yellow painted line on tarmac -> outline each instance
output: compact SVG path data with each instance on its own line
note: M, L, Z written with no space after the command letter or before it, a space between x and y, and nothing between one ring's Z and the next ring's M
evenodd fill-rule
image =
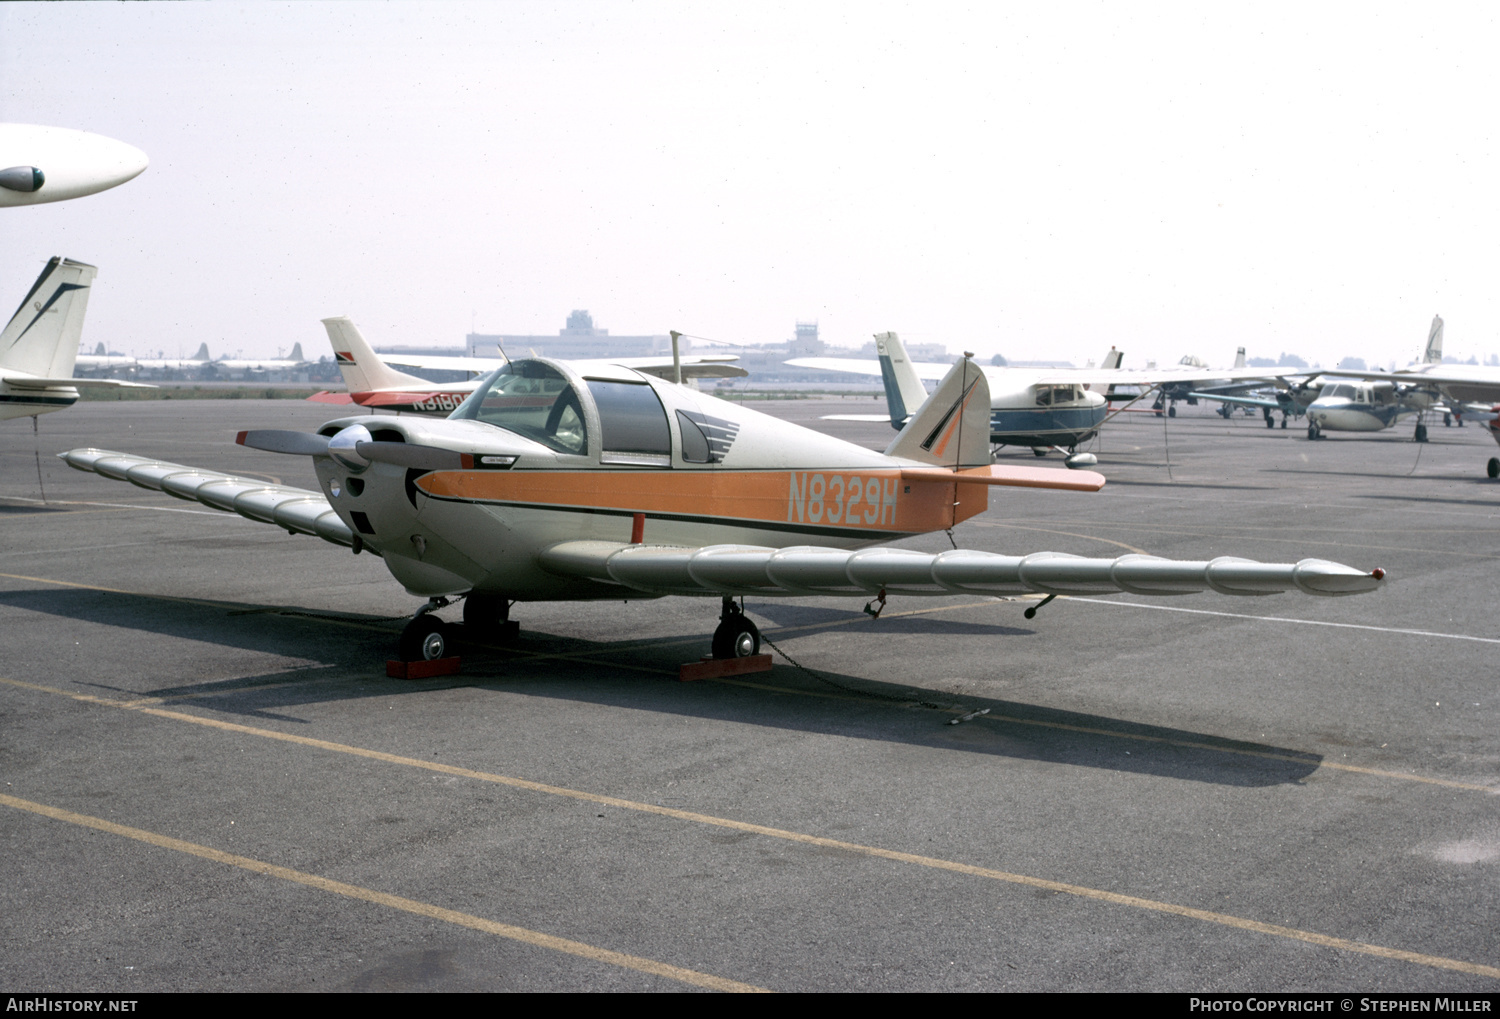
M175 838L3 794L0 794L0 804L38 815L136 840L156 847L176 851L270 877L274 877L352 899L359 900L536 946L705 988L730 992L768 992L768 989L519 927L287 868Z
M1145 898L936 858L807 834L502 775L489 773L323 740L156 708L131 708L145 714L301 745L544 794L754 834L789 842L823 848L1050 891L1113 904L1184 917L1236 929L1290 939L1329 948L1499 979L1500 967L1380 946ZM19 681L0 678L6 684L113 707L121 707L120 702Z

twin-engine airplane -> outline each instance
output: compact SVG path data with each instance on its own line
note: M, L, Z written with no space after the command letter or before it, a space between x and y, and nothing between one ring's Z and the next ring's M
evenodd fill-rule
M624 367L534 359L514 361L492 373L448 419L366 416L331 421L315 433L271 430L241 432L237 441L252 448L312 457L322 491L314 492L97 449L78 449L59 455L72 466L378 555L408 593L429 599L401 634L401 655L409 661L445 657L455 633L429 611L461 596L468 631L498 630L514 601L628 599L682 593L723 599L711 649L718 659L757 654L760 634L733 599L749 596L843 595L884 600L887 594L1175 594L1201 591L1253 595L1295 590L1321 595L1355 594L1376 589L1384 575L1314 559L1278 566L1224 556L1207 562L1178 562L1145 555L1092 559L1046 552L1016 557L961 549L935 554L870 546L952 526L985 510L992 485L1096 491L1105 481L1098 473L991 465L989 445L990 398L984 374L967 356L955 366L882 454Z
M93 266L55 256L50 260L0 335L0 420L39 415L67 408L79 399L79 388L137 387L141 384L110 379L82 379L72 377L90 289L98 270Z

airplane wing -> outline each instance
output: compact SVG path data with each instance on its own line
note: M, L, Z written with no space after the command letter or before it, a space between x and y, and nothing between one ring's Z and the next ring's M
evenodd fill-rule
M1309 558L1294 564L1268 564L1230 557L1192 563L1134 554L1112 559L1092 559L1050 552L1010 557L984 551L954 550L935 554L880 546L856 551L808 546L785 548L733 545L686 548L598 541L567 541L542 551L539 565L557 574L619 584L623 588L658 594L739 594L788 595L897 593L930 595L1031 593L1089 595L1125 592L1154 595L1183 594L1209 590L1232 595L1262 595L1294 590L1314 595L1339 596L1375 590L1384 574Z
M1243 406L1250 406L1278 410L1282 409L1282 404L1274 399L1199 391L1189 392L1189 397L1216 401Z
M432 370L453 370L487 374L505 363L497 358L458 357L403 354L380 354L381 360L390 365ZM697 355L681 358L682 378L723 378L744 377L749 374L746 370L727 363L738 360L738 355ZM587 375L588 365L604 365L628 367L640 372L670 379L673 373L673 362L669 355L576 361L569 361L581 372Z
M812 358L798 358L785 361L787 365L825 371L833 371L882 377L882 369L878 360L810 357ZM941 380L952 367L952 364L942 363L912 362L911 367L915 369L919 378L925 380Z
M0 381L14 389L95 388L158 388L149 384L123 380L80 378L67 377L63 378L40 378L19 373L0 371Z
M1185 563L1136 553L1113 559L1091 559L1049 551L1018 557L967 549L932 554L886 547L852 550L806 546L783 548L737 545L683 547L586 540L555 543L538 554L538 565L552 573L616 584L623 589L655 594L716 594L785 595L906 593L916 595L1033 593L1079 595L1118 593L1165 595L1211 591L1235 595L1262 595L1294 590L1325 597L1362 593L1378 588L1384 571L1365 572L1325 560L1306 559L1294 564L1267 564L1231 557ZM348 547L365 548L320 493L93 447L58 454L71 467L140 486ZM1015 472L1058 475L1068 487L1095 487L1104 480L1089 473L989 467L953 473L935 468L904 468L903 480L1036 486L1045 482Z
M283 528L291 532L315 536L331 543L348 547L355 545L355 536L333 510L323 493L160 461L155 459L86 447L58 454L71 467L153 490Z

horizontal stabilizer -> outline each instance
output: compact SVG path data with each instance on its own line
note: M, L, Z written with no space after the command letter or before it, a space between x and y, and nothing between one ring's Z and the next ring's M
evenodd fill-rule
M904 468L901 472L902 481L938 483L982 484L996 486L1021 487L1093 492L1099 491L1106 482L1105 476L1093 471L1001 465L997 464L955 471L938 468Z
M354 535L334 511L322 493L159 461L155 459L93 448L81 448L58 454L69 466L153 490L283 528L292 532L316 536L332 543L348 547L354 545Z
M1126 592L1147 595L1187 594L1209 590L1228 595L1262 595L1295 590L1326 597L1375 591L1384 575L1382 570L1367 573L1333 562L1309 559L1293 564L1265 564L1226 556L1208 561L1175 561L1136 553L1113 559L1090 559L1048 551L1019 557L962 549L933 554L887 547L854 551L806 546L778 549L757 546L719 545L696 548L651 546L598 541L573 541L551 546L538 557L543 568L558 574L612 582L627 588L661 594L787 595L899 593L917 595L1030 593L1088 595Z

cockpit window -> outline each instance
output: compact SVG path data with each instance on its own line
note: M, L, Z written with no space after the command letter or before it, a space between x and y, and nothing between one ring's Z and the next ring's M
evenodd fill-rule
M559 371L539 361L523 360L509 363L493 374L450 416L454 419L472 419L512 431L562 453L586 455L588 445L586 424L578 394Z
M649 384L593 379L587 379L586 383L598 410L602 430L601 443L606 463L620 459L632 463L642 456L663 458L663 463L670 463L671 444L667 418L660 400ZM628 454L623 459L612 454Z
M1356 394L1354 386L1350 384L1335 384L1325 388L1320 395L1323 397L1342 397L1352 399L1356 398Z

